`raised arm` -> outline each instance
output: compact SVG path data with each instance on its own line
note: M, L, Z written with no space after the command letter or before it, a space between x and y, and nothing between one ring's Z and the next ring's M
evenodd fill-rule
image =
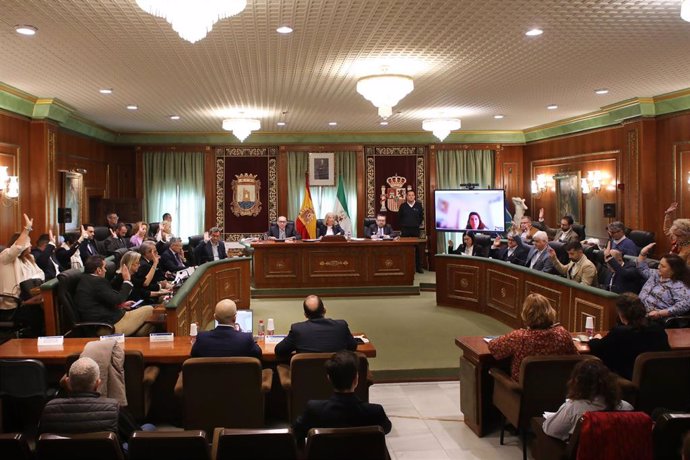
M670 237L670 228L673 222L672 214L677 210L678 203L673 201L667 209L664 214L663 231L666 235Z

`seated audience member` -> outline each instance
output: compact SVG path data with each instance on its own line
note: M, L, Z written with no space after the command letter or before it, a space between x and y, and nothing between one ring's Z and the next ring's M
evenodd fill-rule
M170 241L170 245L160 257L160 269L164 272L169 272L173 273L186 268L186 260L184 256L184 252L181 238L176 237L172 237Z
M584 254L582 246L578 241L566 243L565 248L568 254L570 261L567 265L563 265L557 258L556 251L549 246L548 251L549 255L556 271L565 276L569 279L577 283L589 286L597 286L597 271L595 266Z
M594 359L589 359L580 362L575 366L568 382L568 391L566 400L554 414L546 418L543 424L544 434L563 440L568 440L581 416L586 412L597 411L633 411L633 406L620 398L620 390L617 379L601 361Z
M463 244L458 246L456 249L453 249L453 243L450 239L448 242L448 254L458 254L472 256L477 256L484 257L484 254L482 253L482 249L478 247L475 243L475 232L469 231L464 233L463 238Z
M67 397L53 399L46 403L40 420L38 429L39 433L76 434L99 432L112 432L117 434L120 442L125 442L129 439L133 432L142 429L121 409L117 400L100 396L97 390L101 382L98 364L90 357L80 357L70 367L66 383L69 391Z
M203 243L199 243L194 250L195 258L199 266L210 261L219 260L227 258L227 252L224 243L221 239L221 230L217 227L213 227L206 234Z
M255 357L261 360L262 356L261 349L254 341L251 333L238 331L239 325L235 324L237 309L235 302L229 299L224 299L216 303L214 317L218 323L216 328L210 331L199 332L191 351L191 357Z
M608 232L611 244L611 249L617 249L624 255L637 256L640 252L640 250L634 242L625 236L625 225L621 222L617 221L612 223L607 226L607 232Z
M522 216L520 223L520 233L519 235L522 240L527 243L531 243L534 236L539 230L532 226L532 218L529 216Z
M115 229L110 229L111 235L103 241L104 247L107 255L113 255L118 249L122 249L127 248L127 243L125 239L127 234L128 229L124 223L118 223Z
M603 339L599 334L588 342L593 355L599 357L609 369L622 377L631 380L635 360L639 354L646 352L661 351L670 351L667 334L663 328L655 322L648 322L646 316L646 309L636 294L626 293L620 296L616 304L617 313L621 324L613 327Z
M169 242L174 235L172 233L171 221L164 220L160 222L158 231L155 236L155 240L158 242Z
M539 294L529 294L524 301L521 316L526 328L516 330L490 341L488 345L489 350L496 359L512 358L511 363L511 376L515 381L519 381L519 373L522 360L527 356L577 354L576 348L569 332L555 322L556 312L545 297Z
M170 284L165 278L165 273L160 267L160 257L156 248L156 244L151 241L146 241L138 248L141 255L139 261L140 265L137 271L132 273L132 280L135 290L140 291L137 295L147 301L154 297L169 293Z
M106 270L106 262L102 255L88 257L84 267L84 273L79 281L75 295L75 304L81 320L85 322L103 322L114 326L116 333L123 333L128 336L137 333L144 336L148 335L150 327L143 327L153 310L153 306L142 306L135 310L129 310L133 302L127 301L132 289L129 270L125 266L121 267L123 280L122 286L119 292L113 290L105 278Z
M41 234L38 239L36 247L30 251L36 263L40 269L44 272L46 281L55 278L61 269L55 254L56 245L55 238L51 229L48 234Z
M391 225L386 223L386 216L383 214L378 214L376 217L376 222L372 224L365 228L365 237L373 239L380 239L390 237L393 232Z
M141 254L136 251L128 251L122 257L120 261L120 265L116 273L111 282L111 287L118 292L122 287L124 280L122 273L125 266L130 274L137 274L141 264ZM156 302L159 296L171 293L166 289L160 289L156 291L149 290L143 286L143 278L133 275L131 280L133 287L127 299L128 300L136 301L143 300L145 304L151 304Z
M665 234L669 237L672 244L671 252L679 255L686 263L690 263L690 219L685 218L672 220L671 216L677 209L678 204L673 202L665 212L663 228Z
M119 216L114 212L109 212L106 216L106 226L110 228L111 230L115 230L116 229L119 222Z
M392 425L381 405L362 402L354 393L358 380L359 358L353 351L340 351L327 361L325 366L328 379L333 387L335 393L327 400L312 400L308 401L304 411L296 420L293 426L294 435L299 445L303 445L310 428L340 428L379 425L387 435L391 430Z
M604 251L604 259L606 266L604 277L604 285L600 287L617 293L632 292L638 295L644 283L634 262L630 260L625 260L621 252L615 249L611 250L610 243Z
M82 226L81 236L73 232L66 233L64 236L64 241L60 247L56 249L55 254L62 270L66 270L72 268L83 269L83 262L79 250L80 244L86 237L86 233Z
M160 220L170 222L172 225L172 219L173 221L171 214L166 212L162 215L162 219Z
M647 264L646 259L648 252L656 243L652 243L642 249L638 258L638 269L642 277L646 281L640 292L639 296L646 308L648 317L655 320L662 320L667 317L684 315L690 313L690 270L683 259L676 254L668 254L662 257L659 263L658 269L650 269Z
M349 329L347 322L343 320L336 320L325 317L326 309L320 297L311 294L303 301L303 308L306 321L292 324L288 336L275 346L276 357L287 358L294 352L300 353L305 352L334 352L346 349L353 351L357 349L357 344Z
M490 257L494 259L501 260L515 264L524 266L526 262L529 250L527 246L518 246L516 240L516 235L510 231L507 235L507 247L501 249L501 237L497 236L494 241L490 250Z
M130 237L129 246L131 248L137 248L147 239L148 229L148 224L141 221L135 223L132 229L132 236Z
M82 235L82 241L79 247L79 251L82 258L82 262L85 263L89 256L99 255L98 249L94 239L95 231L93 225L86 224L81 227L84 229Z
M534 245L523 244L520 235L516 235L514 239L519 248L526 248L528 252L526 257L525 266L529 268L547 273L552 273L554 269L551 257L550 259L548 248L549 248L547 233L543 231L537 231L534 235L532 240Z
M317 239L324 236L339 235L344 235L344 231L336 221L335 219L336 217L335 213L329 211L326 215L322 224L317 224Z
M542 207L539 211L539 222L543 224L548 234L555 234L553 240L565 243L579 241L579 237L573 228L574 221L572 216L566 215L561 218L560 224L560 228L557 230L552 229L545 224L544 214L544 210Z
M466 229L473 230L481 230L487 228L483 222L480 216L477 212L470 212L466 226Z
M273 240L286 240L301 239L301 235L296 232L295 227L293 223L288 223L286 216L279 216L276 222L276 225L271 225L268 230L267 235L268 239Z

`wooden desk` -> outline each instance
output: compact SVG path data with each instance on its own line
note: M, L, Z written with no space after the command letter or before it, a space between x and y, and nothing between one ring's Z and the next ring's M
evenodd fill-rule
M491 367L499 366L502 362L498 362L489 351L487 342L481 337L456 337L455 344L464 352L460 358L460 401L465 423L480 437L488 433L499 417L498 411L493 405L492 399L493 389L493 380L488 372ZM673 350L682 349L690 349L690 329L667 329L669 344ZM588 345L575 341L576 346L581 353L589 353Z
M395 241L364 240L335 242L294 242L264 241L252 243L253 252L253 279L255 288L304 288L346 286L372 286L413 285L415 271L415 248L421 241L416 238L401 238Z
M67 357L75 353L81 353L86 343L98 339L88 338L64 339L64 345L60 348L44 348L40 349L37 345L37 339L11 339L0 346L0 359L37 359L48 365L60 365L66 362ZM129 337L125 339L124 349L141 351L146 363L157 364L180 364L189 358L192 344L190 336L176 336L173 342L165 342L151 343L148 337ZM271 362L276 361L274 349L276 344L267 344L262 341L258 342L263 354L262 361ZM371 342L366 344L359 344L357 350L368 357L376 357L376 349Z

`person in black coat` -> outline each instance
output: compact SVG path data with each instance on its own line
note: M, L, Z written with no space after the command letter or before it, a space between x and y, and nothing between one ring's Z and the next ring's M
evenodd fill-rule
M301 239L301 235L298 234L295 229L294 223L288 223L286 216L279 216L276 225L271 225L268 230L267 235L268 239L275 240L297 239Z
M510 233L507 236L507 246L503 248L501 246L501 237L497 235L490 250L490 258L501 260L518 265L525 265L529 251L528 247L524 246L519 246L516 241L514 234Z
M599 357L608 368L620 376L631 380L635 361L638 355L645 352L662 351L669 351L670 347L665 330L655 322L648 322L646 316L646 309L636 294L626 293L621 295L616 304L617 311L621 324L613 327L603 339L599 334L589 341L589 345L592 355Z
M240 332L235 329L235 324L237 309L235 302L229 299L223 299L216 304L214 316L218 323L217 327L210 331L205 331L199 333L191 350L191 357L255 357L258 359L262 359L262 353L260 347L254 342L252 333Z
M344 231L335 220L335 213L330 212L326 214L326 215L322 224L317 223L317 238L319 238L330 234L335 235L344 235Z
M103 245L107 255L113 255L119 249L127 248L128 244L125 238L128 230L124 223L117 223L115 229L109 228L111 235L103 241Z
M421 233L420 228L424 218L424 214L422 204L416 201L416 195L414 191L410 189L406 191L406 202L400 205L398 212L398 223L401 228L401 237L419 237ZM419 246L415 246L415 250L416 272L423 273L422 261Z
M601 287L616 293L633 292L631 293L639 294L645 282L641 276L634 261L624 259L622 252L615 249L610 249L607 247L604 252L604 260L606 264L606 271L604 275L604 279Z
M393 232L391 225L386 224L386 216L383 214L378 214L376 217L376 222L365 228L365 238L385 238L386 236L390 237Z
M327 400L309 400L303 413L298 417L293 426L294 435L299 445L303 445L308 432L311 428L339 428L378 425L387 433L391 432L392 425L381 405L363 402L353 393L358 383L358 374L359 364L357 355L350 351L340 351L326 362L326 368L327 376L334 389L333 395Z
M221 229L214 227L208 231L208 238L205 237L204 242L197 245L194 252L197 265L201 265L210 261L219 260L227 258L227 252L224 243L221 239Z
M82 239L77 233L69 232L64 235L65 241L61 247L55 249L55 257L60 265L61 270L66 270L71 268L75 268L72 263L72 257L79 249ZM83 260L82 265L83 267Z
M448 242L448 254L471 255L473 256L486 257L485 252L476 244L474 232L466 232L463 236L463 244L458 246L456 249L453 249L453 243L450 239Z
M307 320L303 322L292 324L289 333L286 338L275 346L275 355L280 358L289 358L292 352L334 352L346 349L354 351L357 347L357 343L344 320L337 320L325 318L326 310L320 297L310 294L303 303L304 314Z
M186 268L183 248L182 247L182 240L177 237L172 237L170 241L170 245L161 255L159 264L161 269L164 273L167 272L173 273Z
M82 260L84 265L89 256L99 255L99 252L97 246L94 239L95 233L94 227L88 224L81 227L84 229L82 242L80 244L79 249Z
M169 293L170 284L165 278L165 273L160 267L160 257L158 254L155 243L151 241L146 241L138 248L141 255L138 269L132 276L132 282L137 295L137 300L143 299L147 303L152 302L154 298ZM122 272L122 263L120 269Z
M48 234L44 234L40 235L37 241L37 245L31 252L37 265L45 273L45 282L56 277L58 272L61 271L61 267L56 257L55 251L56 247L55 240L51 229Z

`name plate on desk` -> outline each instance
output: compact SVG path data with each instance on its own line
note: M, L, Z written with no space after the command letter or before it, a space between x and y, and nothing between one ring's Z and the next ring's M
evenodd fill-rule
M173 342L174 340L174 333L169 332L171 333L151 333L149 337L150 337L150 341L151 343L158 342Z
M38 347L51 347L62 346L64 342L64 336L45 336L43 337L38 337L38 341L37 343Z
M122 334L115 334L100 336L100 340L102 341L107 340L114 340L118 343L124 343L125 341L125 336L122 332Z
M265 343L268 344L276 344L282 341L286 336L287 335L269 335L265 336Z

